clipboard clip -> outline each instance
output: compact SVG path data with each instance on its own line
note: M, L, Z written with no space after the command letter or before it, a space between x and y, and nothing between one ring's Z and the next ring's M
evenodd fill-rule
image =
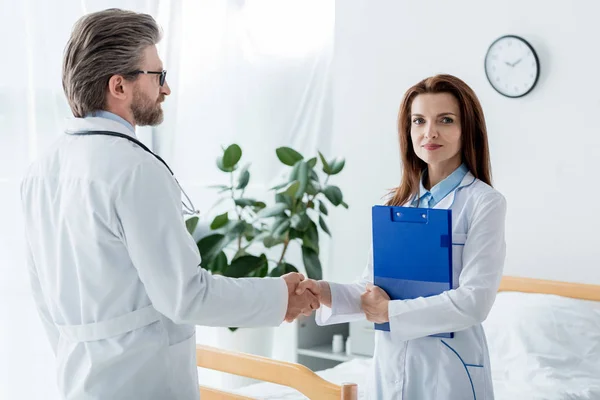
M396 208L391 208L390 210L391 214L390 218L392 222L415 223L428 223L429 216L427 210L423 209L403 207Z

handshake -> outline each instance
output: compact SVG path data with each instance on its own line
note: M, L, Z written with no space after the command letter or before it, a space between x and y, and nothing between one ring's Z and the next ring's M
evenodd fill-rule
M287 285L288 291L288 306L285 318L285 322L292 322L301 314L306 316L310 316L314 310L318 309L322 304L331 309L332 297L330 284L326 281L317 281L310 279L305 279L303 275L298 273L289 273L282 276ZM367 320L376 323L382 323L389 322L388 306L390 302L390 298L384 290L370 283L367 283L362 294L357 301L360 301L360 310L364 313Z
M282 276L287 285L288 291L288 305L285 317L285 322L292 322L301 314L306 316L310 316L314 310L318 309L321 304L331 307L331 296L328 284L323 281L318 282L311 279L306 279L301 273L289 273Z

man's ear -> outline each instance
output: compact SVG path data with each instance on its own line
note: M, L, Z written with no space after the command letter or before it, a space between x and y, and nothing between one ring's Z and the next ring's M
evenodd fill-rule
M108 87L108 91L111 96L117 99L121 100L125 100L127 97L128 87L130 83L124 79L122 75L113 75L109 80Z

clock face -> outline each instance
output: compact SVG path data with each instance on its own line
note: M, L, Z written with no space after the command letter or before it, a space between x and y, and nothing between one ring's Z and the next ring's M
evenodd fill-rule
M539 75L539 61L536 53L531 45L525 40L516 36L508 35L497 39L489 48L485 58L485 71L488 80L495 90L507 97L522 97L531 91L536 85Z

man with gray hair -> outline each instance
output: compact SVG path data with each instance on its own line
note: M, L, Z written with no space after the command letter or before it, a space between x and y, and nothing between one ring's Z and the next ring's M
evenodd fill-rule
M200 257L194 240L187 232L182 214L180 187L166 164L136 139L135 125L158 125L163 119L161 104L171 92L155 45L160 39L160 31L154 19L148 15L114 9L86 15L76 23L64 54L63 87L74 117L54 147L32 164L22 182L21 193L26 225L29 267L35 300L57 360L59 390L65 399L198 399L199 393L195 354L195 325L251 327L279 325L283 320L291 321L301 314L309 315L319 304L313 293L295 294L296 288L303 276L294 272L279 278L256 278L234 279L212 275L199 267Z

